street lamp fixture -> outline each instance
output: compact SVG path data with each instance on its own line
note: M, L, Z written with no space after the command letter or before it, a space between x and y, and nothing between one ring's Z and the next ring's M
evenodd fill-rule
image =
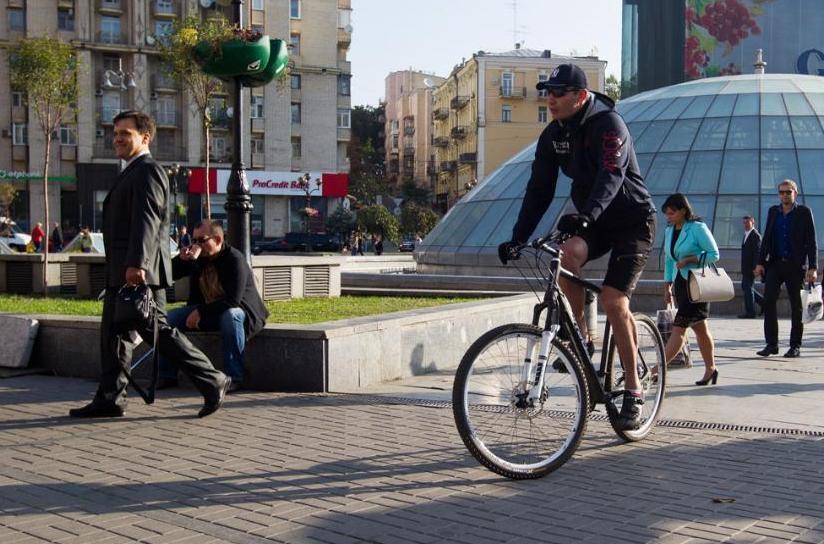
M312 182L310 173L307 172L296 181L300 189L304 191L306 198L306 202L304 210L305 222L305 232L309 232L310 213L312 212L311 203L311 195L316 192L320 192L322 186L322 182L320 178L317 178Z
M184 187L183 191L186 193L188 192L186 183L192 173L190 169L177 163L173 163L173 164L165 168L173 194L174 209L173 207L173 217L174 218L173 225L177 234L178 230L178 218L180 214L178 212L178 201L177 197L180 187Z
M133 72L124 72L122 64L122 59L118 59L118 70L113 70L109 69L105 71L102 86L107 89L119 89L123 91L130 89L136 88L137 86Z

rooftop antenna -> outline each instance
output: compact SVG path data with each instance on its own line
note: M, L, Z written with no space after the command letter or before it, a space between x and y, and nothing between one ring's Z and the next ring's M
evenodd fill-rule
M517 13L518 4L518 0L512 0L513 18L513 42L516 48L519 48L518 39Z
M754 65L754 74L765 74L765 68L767 64L763 59L763 50L759 48L756 51L756 59Z

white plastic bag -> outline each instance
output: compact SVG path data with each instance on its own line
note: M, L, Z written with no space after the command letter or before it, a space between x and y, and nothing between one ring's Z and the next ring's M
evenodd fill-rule
M665 344L666 344L671 335L674 320L678 310L670 303L666 309L658 310L656 315L657 327ZM668 364L668 368L676 367L679 368L691 368L692 366L689 341L685 338L684 344L681 349Z
M802 320L804 324L808 324L820 319L824 316L824 303L822 300L822 285L813 285L811 282L806 288L801 290Z

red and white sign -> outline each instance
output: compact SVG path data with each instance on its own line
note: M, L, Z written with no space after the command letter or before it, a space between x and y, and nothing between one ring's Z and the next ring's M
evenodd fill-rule
M299 179L304 175L298 172L277 172L253 170L247 170L246 173L250 194L293 196L305 196L305 192L300 186ZM348 190L348 174L309 172L312 190L317 188L314 180L321 179L320 191L313 192L311 196L338 197L344 197ZM218 170L216 188L218 193L225 193L231 170Z

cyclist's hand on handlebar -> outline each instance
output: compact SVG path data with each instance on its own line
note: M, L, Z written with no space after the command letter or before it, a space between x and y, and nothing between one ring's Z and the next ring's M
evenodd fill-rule
M503 243L498 246L498 255L499 259L503 265L506 265L508 261L515 260L519 259L519 255L516 250L520 245L517 241L508 241Z
M575 214L562 215L558 222L557 230L563 234L572 235L579 235L589 227L592 222L592 220L590 216L586 214L575 213Z

